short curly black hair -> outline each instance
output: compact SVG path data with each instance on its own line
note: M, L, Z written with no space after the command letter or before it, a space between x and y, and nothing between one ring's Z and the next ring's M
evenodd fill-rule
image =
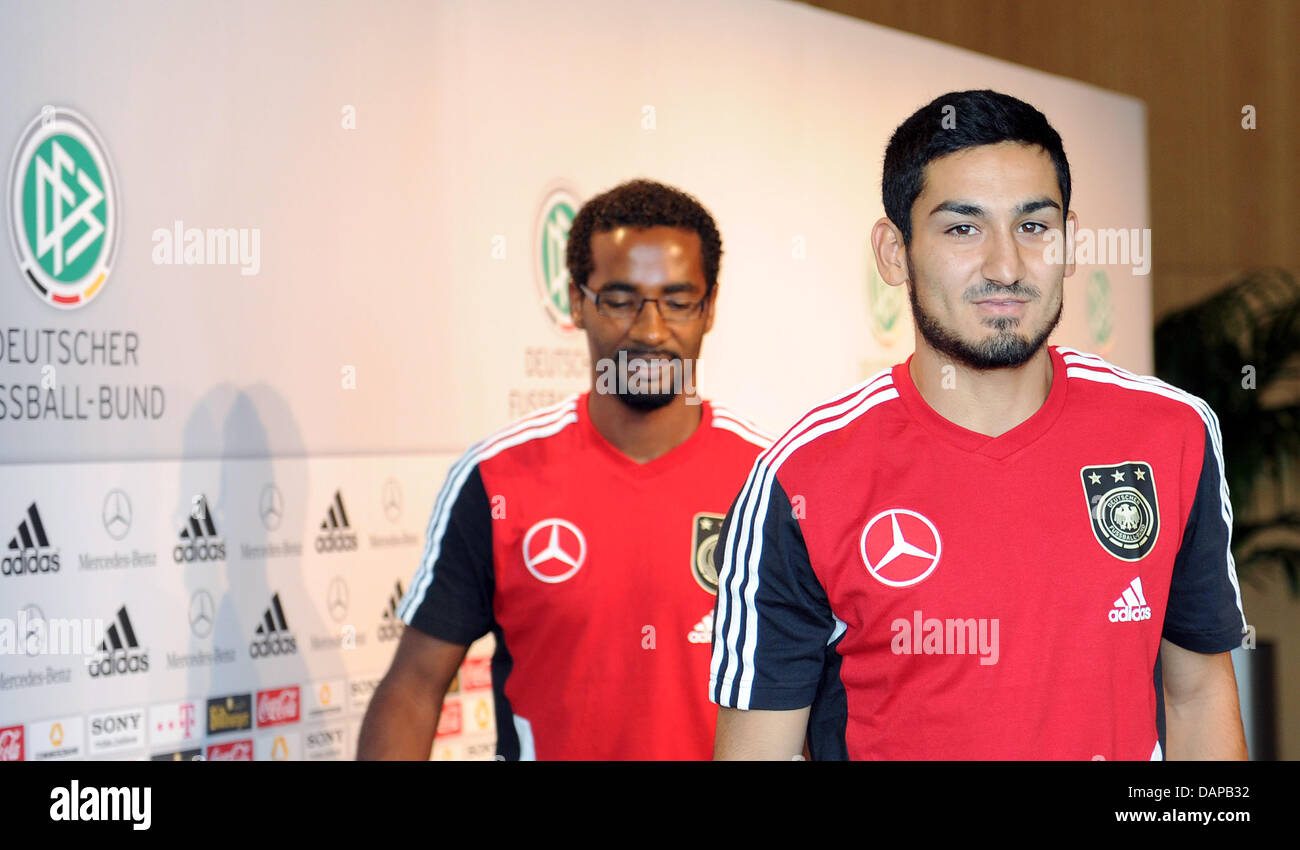
M577 213L569 230L566 252L566 261L569 274L576 285L585 286L593 270L591 238L594 233L610 231L619 227L648 228L658 226L681 228L695 232L700 237L703 268L707 286L706 292L711 292L716 285L722 253L721 237L713 218L696 198L671 186L645 179L635 179L619 185L588 200Z

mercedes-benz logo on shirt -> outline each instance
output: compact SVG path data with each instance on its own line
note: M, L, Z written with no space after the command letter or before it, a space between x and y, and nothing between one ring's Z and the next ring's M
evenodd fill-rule
M579 571L585 560L587 546L583 534L572 522L558 518L548 518L535 523L524 536L523 553L524 563L529 572L540 581L551 584L563 582L571 578Z
M102 522L107 533L115 540L120 540L124 538L130 529L132 518L132 511L129 498L125 492L119 489L113 489L108 492L102 510Z
M327 607L332 618L340 623L347 617L348 603L348 592L346 584L341 577L335 577L329 586L327 593Z
M205 589L199 589L192 596L189 607L188 616L190 627L194 635L201 638L207 637L211 632L213 627L215 607L211 596Z
M869 573L883 584L893 587L906 587L920 582L931 574L940 560L941 542L937 529L929 519L914 511L899 508L882 511L869 521L863 531L860 542L861 555Z
M401 517L402 501L402 492L396 480L390 478L384 483L382 495L382 504L385 516L391 522L395 522Z
M282 496L275 484L269 482L263 489L260 495L258 509L260 519L267 530L276 530L282 522L283 509Z

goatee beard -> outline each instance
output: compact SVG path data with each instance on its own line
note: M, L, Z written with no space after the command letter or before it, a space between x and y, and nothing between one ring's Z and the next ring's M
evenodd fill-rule
M681 369L681 361L672 354L661 352L622 349L615 356L620 364L636 359L655 364L651 369L654 384L659 391L648 391L647 382L633 380L630 372L624 373L615 394L623 404L635 411L644 413L660 409L671 403L679 393L680 384L674 381L675 373L673 369Z
M1030 338L1014 332L1020 321L1011 317L1000 317L987 324L998 332L993 336L976 343L971 343L961 338L943 326L922 308L916 293L915 275L909 258L908 262L909 278L907 288L916 327L925 341L938 352L972 369L983 370L1018 367L1029 361L1044 344L1061 319L1064 304L1062 299L1052 320L1037 334ZM1014 295L1018 283L1004 289Z
M640 412L648 412L659 409L671 403L677 394L672 392L662 393L627 392L615 394L617 398L630 409Z

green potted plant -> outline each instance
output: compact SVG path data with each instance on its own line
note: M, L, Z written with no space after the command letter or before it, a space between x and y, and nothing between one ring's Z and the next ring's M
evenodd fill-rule
M1232 549L1239 576L1244 580L1265 570L1280 570L1294 598L1300 598L1300 286L1292 274L1278 268L1248 271L1208 298L1163 317L1154 330L1156 376L1203 398L1218 415L1222 432L1223 458L1234 514ZM1251 713L1256 735L1251 754L1258 759L1274 756L1273 646L1258 641L1248 655Z

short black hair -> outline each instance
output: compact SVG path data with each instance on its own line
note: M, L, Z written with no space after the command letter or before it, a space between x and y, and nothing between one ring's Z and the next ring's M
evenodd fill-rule
M671 186L645 179L636 179L619 185L588 200L578 211L569 230L566 251L566 261L569 274L576 285L585 286L593 270L591 238L594 233L610 231L620 227L646 228L664 226L694 231L700 238L703 269L707 285L706 292L711 292L716 285L722 252L721 238L712 216L696 198Z
M886 215L902 233L905 246L910 244L912 234L911 215L912 207L923 188L925 166L933 160L964 149L1008 141L1040 146L1049 154L1055 167L1063 203L1062 214L1068 213L1071 193L1070 169L1060 136L1041 112L1031 105L1012 96L990 90L968 90L941 95L912 114L894 132L886 149L882 179L882 198Z

